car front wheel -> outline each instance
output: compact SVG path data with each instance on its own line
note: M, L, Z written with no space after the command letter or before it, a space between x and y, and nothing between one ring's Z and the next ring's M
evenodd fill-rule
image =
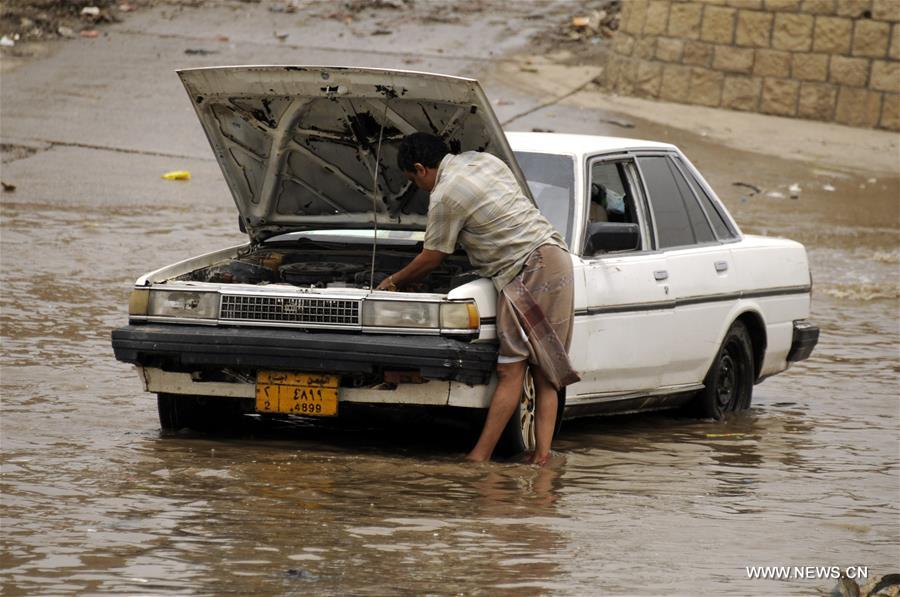
M704 389L700 391L695 399L696 414L703 418L724 419L727 413L746 410L750 407L753 386L754 368L752 342L745 326L742 322L736 321L729 329L711 367L704 380Z
M530 366L526 371L523 383L523 389L518 406L506 426L495 449L495 455L502 457L510 457L528 451L533 451L536 445L535 434L535 422L536 392ZM561 426L563 413L565 405L565 390L558 392L558 405L554 431L554 439Z

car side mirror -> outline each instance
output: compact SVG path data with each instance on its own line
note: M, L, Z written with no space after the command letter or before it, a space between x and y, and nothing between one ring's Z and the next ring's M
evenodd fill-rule
M635 223L593 222L588 226L588 241L585 254L592 255L601 252L623 251L640 249L641 245L640 227Z

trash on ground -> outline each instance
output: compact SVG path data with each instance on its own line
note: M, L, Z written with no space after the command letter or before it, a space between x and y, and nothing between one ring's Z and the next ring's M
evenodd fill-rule
M790 195L790 199L798 199L800 194L802 191L802 187L796 183L792 183L788 188Z
M601 119L598 121L629 129L636 126L632 123L627 121L612 119Z
M394 32L386 29L376 29L370 34L374 36L383 35L392 35L393 33Z
M834 186L828 183L827 183L823 185L822 189L829 192L833 192L836 190Z
M168 180L190 180L191 176L190 172L185 170L180 170L178 171L172 171L164 173L161 178Z
M75 37L75 32L72 28L65 26L58 26L57 32L60 36L65 37Z
M770 191L766 193L766 196L772 198L784 198L785 196L784 194L778 191Z
M100 16L100 8L96 6L86 6L82 8L80 15L85 17L96 18Z
M0 47L15 47L15 40L9 36L5 35L0 38Z
M184 53L188 55L204 55L215 54L219 52L216 50L211 50L199 48L189 48L185 49Z
M79 32L81 37L90 38L97 38L99 35L98 31L94 30L87 30Z
M277 39L281 41L283 41L287 39L289 35L289 33L285 32L273 32L273 36Z
M118 9L122 12L130 12L134 10L134 7L131 5L126 3L122 3L118 5Z
M0 181L0 185L2 185L2 188L4 192L13 192L15 191L17 187L13 184Z
M225 35L217 35L215 39L219 42L226 43L230 41L229 37Z
M754 184L744 182L736 181L731 184L736 187L741 187L749 189L754 192L750 196L761 193L761 189Z

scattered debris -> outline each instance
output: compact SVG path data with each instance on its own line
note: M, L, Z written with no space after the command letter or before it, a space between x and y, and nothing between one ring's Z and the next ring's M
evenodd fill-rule
M185 181L191 179L191 175L189 171L183 170L178 171L172 171L164 173L161 178L168 180L174 180Z
M310 580L314 580L318 578L317 576L307 570L301 569L288 569L286 572L287 576L298 579Z
M788 188L789 193L791 199L798 199L800 194L802 191L802 187L797 183L792 183Z
M119 22L123 13L135 10L137 6L146 6L158 0L67 0L13 0L2 3L0 10L0 30L8 37L17 42L16 35L21 36L23 42L34 41L45 41L54 39L76 37L83 28L93 29L98 24Z
M16 185L0 181L0 185L2 185L2 188L4 192L13 192L17 189Z
M219 52L216 50L211 50L199 48L189 48L184 51L185 55L206 55L215 54Z
M861 586L853 579L847 577L845 573L842 573L832 594L842 597L892 597L900 595L900 574L888 574L880 577L874 576L870 578Z
M869 184L873 184L877 183L877 179L875 178L868 178L867 181Z
M827 183L823 185L822 189L829 192L833 192L837 189L834 186L829 183Z
M225 35L217 35L215 39L219 42L224 43L226 43L230 41L229 37Z
M784 198L785 196L784 194L778 191L770 191L766 193L766 196L772 198Z
M99 35L98 31L94 30L87 30L79 32L81 37L90 38L97 38Z
M273 32L273 36L280 41L284 41L288 38L289 34L290 33L284 32Z
M599 119L599 122L602 122L629 129L636 127L633 123L626 121L611 119Z
M733 186L746 188L752 191L751 196L761 193L761 189L755 185L748 183L737 181L732 183Z
M9 36L3 35L0 39L0 47L15 47L15 40Z
M375 29L371 34L372 36L387 35L392 35L393 33L394 32L386 29Z

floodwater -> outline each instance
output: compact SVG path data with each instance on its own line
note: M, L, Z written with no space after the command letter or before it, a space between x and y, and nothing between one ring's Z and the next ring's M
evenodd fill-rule
M4 200L2 226L2 542L0 580L4 594L490 594L828 594L834 579L751 580L746 566L867 566L872 576L900 571L900 448L898 400L898 179L827 170L723 149L689 136L677 139L722 195L746 232L790 236L808 245L815 285L812 318L823 330L813 358L756 387L751 412L721 424L657 414L572 422L563 428L551 465L542 469L511 463L463 464L469 441L448 430L398 425L388 429L287 426L230 437L160 435L153 396L144 393L132 369L113 360L109 330L124 323L129 285L139 273L240 239L229 197L185 203L164 197L156 204L136 206L101 194L95 202ZM804 188L798 199L789 199L787 187L796 181ZM734 181L754 183L761 192L731 185Z

